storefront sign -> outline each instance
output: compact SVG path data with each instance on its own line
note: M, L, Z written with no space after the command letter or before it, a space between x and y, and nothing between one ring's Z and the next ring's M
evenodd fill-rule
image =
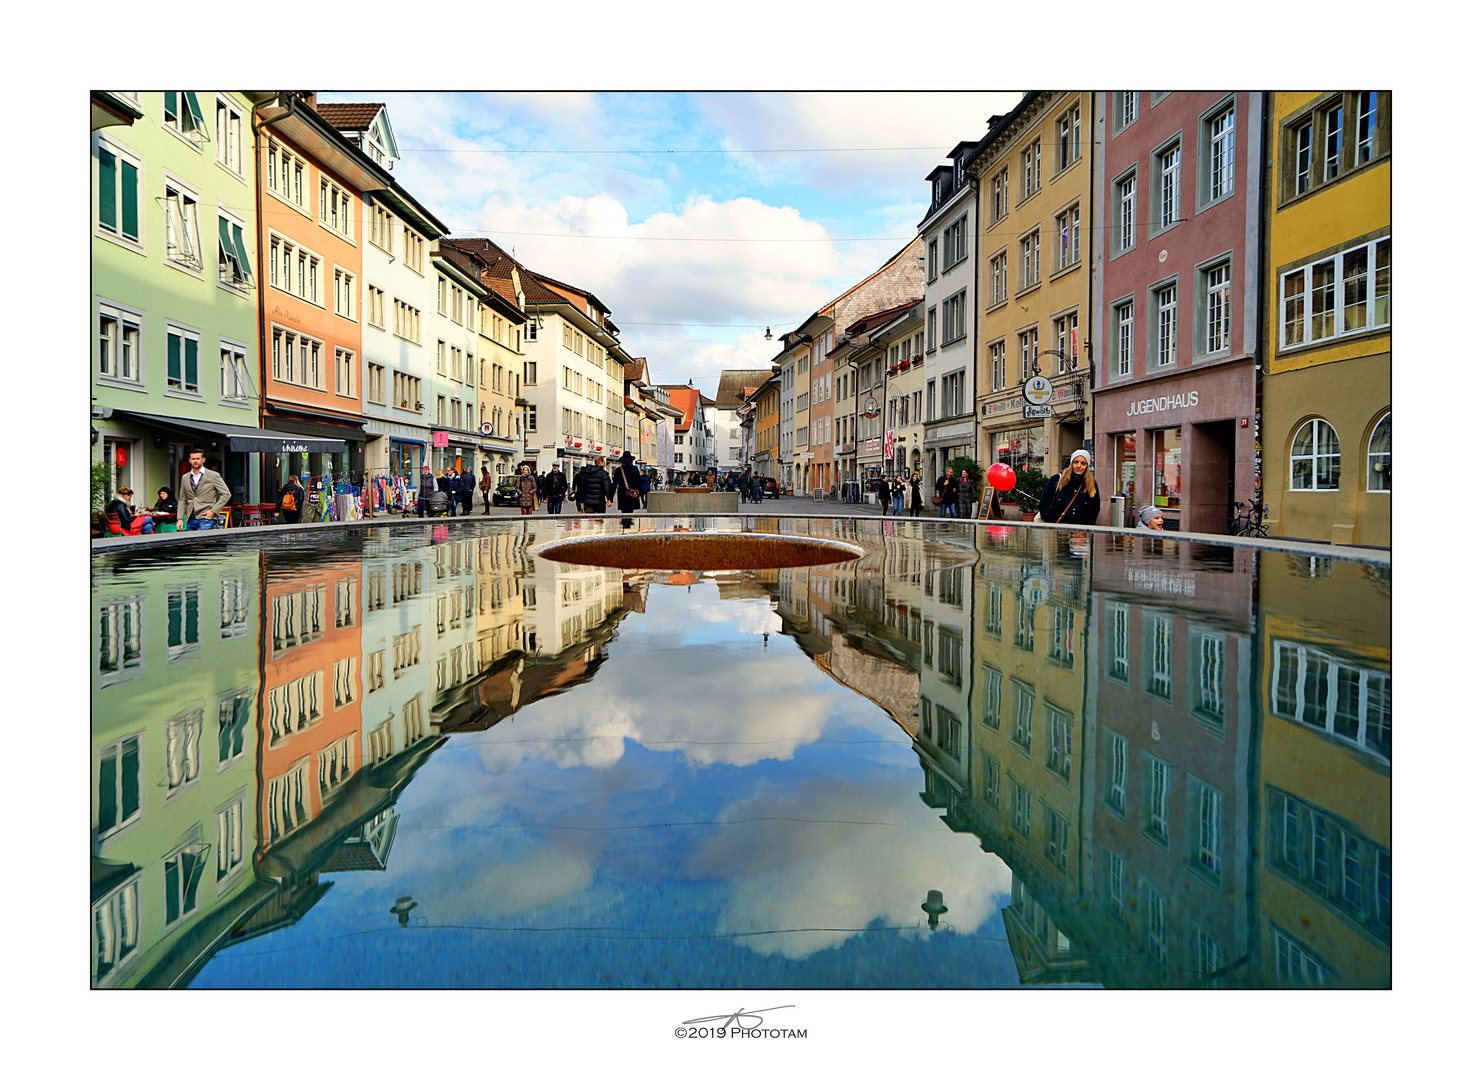
M433 432L432 439L432 446L439 448L445 448L449 446L449 434L446 432Z
M115 465L122 468L128 464L128 448L123 445L117 445L115 449Z
M1196 582L1193 573L1152 569L1148 569L1126 566L1124 570L1124 580L1140 590L1168 594L1188 596L1196 596Z
M1144 399L1129 403L1126 415L1130 417L1151 413L1168 411L1174 409L1196 407L1199 401L1199 392L1195 389L1183 394L1169 395Z
M1023 418L1027 420L1032 419L1046 419L1054 417L1053 407L1049 405L1025 405L1023 408Z
M1022 392L1024 399L1032 405L1038 406L1047 404L1051 400L1053 392L1052 384L1046 376L1036 375L1026 381L1023 387Z

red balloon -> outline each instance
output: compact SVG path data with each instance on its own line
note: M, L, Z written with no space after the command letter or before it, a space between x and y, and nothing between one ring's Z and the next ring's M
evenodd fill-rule
M992 465L987 469L987 474L990 484L999 491L1007 491L1014 487L1017 479L1016 474L1012 467L1005 463L1000 462Z

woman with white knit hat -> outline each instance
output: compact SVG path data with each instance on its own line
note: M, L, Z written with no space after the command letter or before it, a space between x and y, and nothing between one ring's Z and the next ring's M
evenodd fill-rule
M1100 500L1088 452L1077 449L1071 456L1070 463L1062 473L1049 479L1043 490L1039 506L1039 518L1044 523L1083 525L1096 525L1100 507Z

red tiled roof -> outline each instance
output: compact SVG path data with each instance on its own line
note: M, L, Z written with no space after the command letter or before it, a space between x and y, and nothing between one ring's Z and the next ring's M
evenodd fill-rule
M315 111L337 130L367 130L379 112L385 107L383 103L349 103L315 104Z
M683 415L674 422L674 431L688 431L692 424L699 397L699 391L687 385L666 385L660 387L668 391L670 405L682 411Z
M513 284L512 271L518 269L522 271L521 278L529 296L528 282L531 276L515 259L492 242L484 238L465 238L443 237L438 240L439 249L455 249L473 257L485 266L481 279L486 286L513 307L518 307L518 298Z

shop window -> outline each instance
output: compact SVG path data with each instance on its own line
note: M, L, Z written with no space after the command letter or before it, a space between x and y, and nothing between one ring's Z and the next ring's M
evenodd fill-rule
M1134 431L1115 436L1116 492L1126 496L1131 506L1137 506L1135 477L1137 461L1137 436Z
M1152 505L1178 510L1180 504L1181 480L1181 428L1154 430L1154 469Z

